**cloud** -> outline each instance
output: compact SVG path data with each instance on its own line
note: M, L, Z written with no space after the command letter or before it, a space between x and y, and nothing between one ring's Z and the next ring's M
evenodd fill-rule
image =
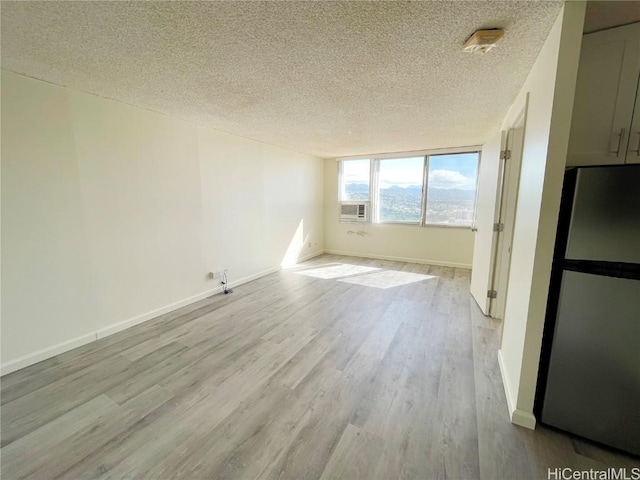
M468 177L466 177L457 171L442 169L437 170L433 170L429 172L429 183L430 187L448 189L454 189L452 188L470 190L475 188L475 179Z

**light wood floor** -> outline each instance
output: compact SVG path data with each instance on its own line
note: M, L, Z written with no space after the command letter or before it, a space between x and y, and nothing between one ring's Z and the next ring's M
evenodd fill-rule
M510 425L496 357L500 324L483 316L469 295L469 270L324 255L297 268L276 273L237 288L231 296L219 295L1 378L2 479L47 478L203 478L315 478L514 479L547 478L547 467L569 467L579 469L640 466L640 461L543 427L531 431Z

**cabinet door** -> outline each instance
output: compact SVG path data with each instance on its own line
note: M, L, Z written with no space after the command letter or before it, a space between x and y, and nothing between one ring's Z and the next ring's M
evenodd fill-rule
M640 163L640 84L636 94L635 107L632 124L629 137L627 151L626 162L627 164Z
M630 25L585 35L583 39L576 88L567 162L567 166L619 164L624 163L627 149L640 68L640 23Z

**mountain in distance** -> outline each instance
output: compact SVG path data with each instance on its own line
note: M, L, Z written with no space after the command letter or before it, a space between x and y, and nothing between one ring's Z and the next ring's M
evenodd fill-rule
M429 193L429 199L436 201L469 201L473 202L475 199L475 190L452 189L438 188L431 188L428 193Z
M435 201L473 201L475 198L475 190L452 189L438 188L433 187L428 191L430 200ZM381 191L396 196L409 196L413 197L420 196L422 191L422 187L416 185L405 187L393 185L387 188L382 188ZM347 192L355 196L355 194L366 195L369 188L367 184L354 184L346 185Z
M350 183L346 185L346 189L348 193L364 193L364 194L368 193L369 188L368 184L356 183Z

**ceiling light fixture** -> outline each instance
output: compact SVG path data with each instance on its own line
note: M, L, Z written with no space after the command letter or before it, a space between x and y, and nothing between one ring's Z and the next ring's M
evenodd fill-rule
M483 54L487 52L491 49L496 46L496 44L504 35L504 29L495 29L477 30L466 41L463 46L463 52Z

